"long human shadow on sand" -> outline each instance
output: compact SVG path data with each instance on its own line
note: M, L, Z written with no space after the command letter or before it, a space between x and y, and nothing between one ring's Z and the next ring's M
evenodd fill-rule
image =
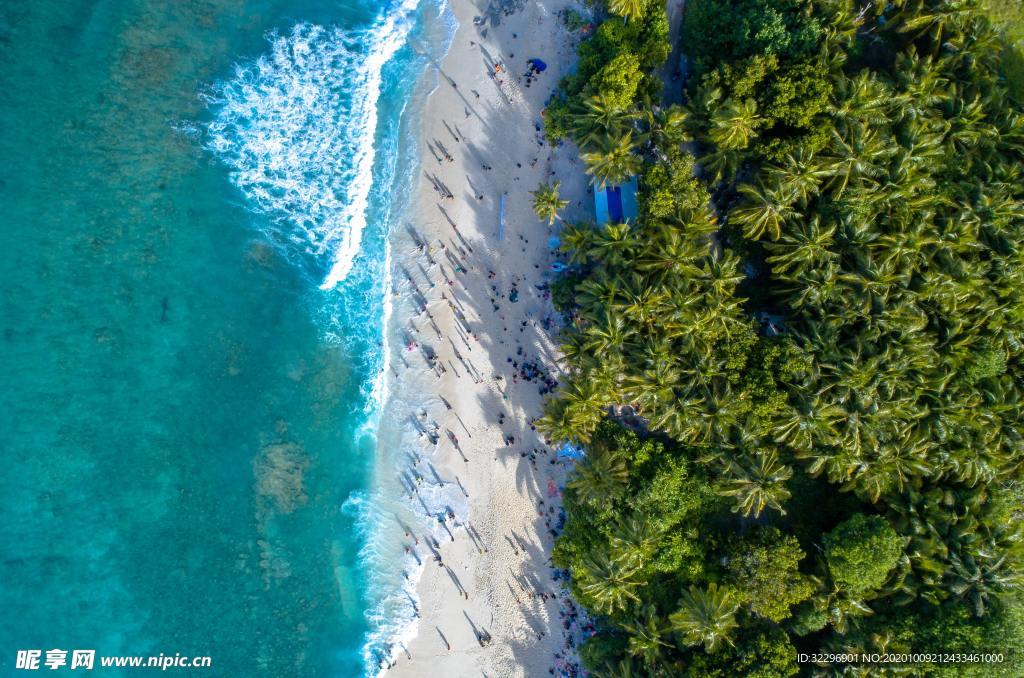
M513 468L517 489L536 506L543 499L543 510L552 504L547 491L548 470L556 453L529 423L541 413L542 399L539 382L512 381L516 369L509 361L538 360L558 376L551 334L540 325L544 317L555 312L548 298L533 286L540 271L547 271L546 280L555 279L549 268L554 258L543 243L520 241L513 226L505 231L512 237L499 243L495 237L463 237L474 250L470 254L453 228L447 242L448 249L462 244L467 256L459 258L469 271L455 276L455 285L448 288L459 307L473 310L469 331L477 336L470 351L459 351L482 370L494 370L481 376L496 384L476 395L485 425L499 429L501 439L515 438L511 444L499 444L487 453L491 458L471 458L471 463L499 463L506 468ZM553 539L545 520L555 524L559 515L534 512L515 539L527 558L517 561L516 570L509 572L519 589L517 606L528 636L498 637L494 640L507 646L518 662L535 661L538 648L552 645L552 650L560 650L559 599L541 597L541 593L555 594L560 588L552 579L548 560ZM496 216L491 206L474 201L474 218L479 225ZM518 284L519 300L515 305L508 300L512 275L526 273L529 281ZM513 309L529 309L532 316L525 327L507 313ZM536 454L536 464L531 463L530 452L545 448L548 454ZM484 321L497 329L490 333L479 331ZM495 271L496 279L489 279L489 271ZM507 323L497 317L505 312ZM459 339L450 337L457 347ZM551 473L557 479L562 473Z
M552 501L546 484L549 478L560 484L564 469L550 463L556 455L530 423L541 414L540 382L513 382L513 361L539 361L558 378L554 337L540 323L555 310L534 283L554 281L548 239L559 227L540 228L530 208L530 192L539 180L550 179L552 148L536 141L540 119L531 120L524 139L512 138L508 131L523 129L523 116L556 86L559 74L550 69L545 79L518 93L535 101L530 108L480 87L482 97L476 98L469 83L454 83L442 72L442 97L454 93L484 128L468 138L449 129L448 151L464 160L462 177L446 171L449 166L439 162L438 175L455 197L438 201L415 220L433 222L447 252L433 252L446 278L428 293L434 314L450 312L446 300L467 319L465 329L454 319L448 336L429 343L446 357L456 351L474 366L489 386L473 390L483 421L496 442L493 447L473 448L468 464L499 464L512 471L516 488L536 508L512 534L490 534L490 548L516 548L526 559L516 558L508 574L493 573L493 586L509 589L526 624L517 637L500 637L505 629L491 628L495 644L508 647L519 666L537 666L538 653L561 650L558 611L560 599L551 596L560 590L548 564L552 539L546 520L554 527L559 513L547 514ZM493 68L494 54L508 54L513 44L489 44L481 68ZM468 210L477 229L455 222L455 203ZM518 284L519 301L512 303L508 297L514 275L528 278ZM504 240L498 241L500 206L504 194L506 209ZM453 366L465 381L472 373L456 357ZM526 309L531 313L525 326L508 314ZM514 79L518 67L507 63L506 77ZM530 453L537 449L547 449L531 463ZM467 617L475 635L480 627ZM495 331L482 331L484 322ZM435 279L439 267L430 267ZM462 120L446 120L452 126Z

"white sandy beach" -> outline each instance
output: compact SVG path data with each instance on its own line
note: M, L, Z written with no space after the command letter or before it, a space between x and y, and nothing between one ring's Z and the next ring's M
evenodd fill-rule
M415 547L426 565L418 585L419 631L386 673L401 676L547 676L565 650L562 588L551 578L550 551L566 469L529 424L541 414L543 379L523 380L524 363L557 378L556 349L542 323L555 315L543 286L554 278L548 239L556 229L536 219L528 193L547 177L561 180L567 218L590 213L587 182L572 146L554 149L542 142L542 108L575 57L575 43L556 14L568 4L561 0L518 2L508 16L483 0L453 0L451 6L460 25L424 113L420 153L422 164L409 233L395 233L396 258L411 272L410 294L423 294L429 310L411 319L394 349L398 392L429 392L439 397L425 418L441 425L436 448L425 439L420 453L447 479L456 478L468 495L468 524L439 542L440 564L423 541ZM527 88L529 58L543 59L548 68ZM432 371L423 349L437 353L439 367ZM499 242L499 210L505 194L504 231ZM428 245L419 251L416 238Z

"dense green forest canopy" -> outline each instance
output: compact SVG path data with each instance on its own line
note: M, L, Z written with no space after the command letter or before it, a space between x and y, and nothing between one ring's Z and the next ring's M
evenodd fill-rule
M683 42L690 64L683 106L659 106L662 83L655 75L669 53L665 11L659 0L617 0L593 36L580 45L581 64L547 112L547 134L575 141L597 186L640 175L641 218L625 225L565 224L562 237L569 268L554 293L569 321L563 333L566 376L540 424L552 439L583 442L588 452L565 492L566 521L553 560L570 572L574 595L596 616L600 630L580 651L596 675L710 676L871 675L1017 675L1024 662L1024 620L1020 606L1024 372L1024 108L1007 87L1006 40L972 0L932 0L856 3L840 0L688 0ZM890 666L796 664L797 652L1002 652L1003 664ZM555 186L536 192L537 211L552 220L561 207Z
M1004 42L1002 54L1002 69L1006 77L1008 88L1019 98L1024 97L1024 0L981 0L981 7L999 31Z

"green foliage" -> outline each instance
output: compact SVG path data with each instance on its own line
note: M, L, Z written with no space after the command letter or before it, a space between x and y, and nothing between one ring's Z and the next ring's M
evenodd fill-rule
M553 223L558 216L558 212L568 205L568 201L561 199L559 194L560 182L556 181L552 183L540 184L536 190L531 192L533 198L532 205L535 212L539 218L546 221L549 225Z
M829 615L827 611L821 607L813 605L803 605L796 614L794 622L792 626L793 633L799 636L805 636L822 630L829 624Z
M808 599L815 591L816 587L813 579L799 571L799 566L805 555L794 537L784 534L776 527L757 528L753 534L736 541L728 547L728 561L726 567L726 580L738 590L745 604L752 613L776 623L781 622L790 617L792 607Z
M626 637L620 634L606 633L598 633L587 639L579 648L579 655L585 665L591 667L604 667L608 665L614 665L618 663L618 659L627 653L628 642Z
M554 100L544 111L544 120L545 134L549 141L554 143L569 136L575 115L570 111L571 100L562 98Z
M831 577L837 588L857 596L863 596L880 588L896 566L903 552L905 542L882 517L857 514L844 522L823 537L824 551Z
M580 50L580 66L548 113L549 135L572 135L597 182L639 173L641 214L637 224L567 225L561 236L570 274L554 287L568 322L561 334L566 376L538 426L553 438L584 442L589 454L566 491L567 524L555 547L555 563L568 569L581 604L600 614L598 635L584 647L584 660L601 675L794 675L793 651L920 651L1022 648L1021 581L1024 391L1024 109L1006 88L1006 43L972 3L928 0L860 5L832 0L692 0L686 9L686 48L696 62L684 109L657 107L644 36L660 35L664 13L650 5L642 20L609 19ZM920 666L913 675L985 675L972 669ZM608 421L612 415L650 433L635 435Z
M974 617L969 609L959 606L943 606L922 610L896 608L886 614L865 619L859 627L840 641L831 643L828 649L837 652L951 653L1001 653L1004 658L1002 663L961 664L952 671L950 665L921 663L913 666L913 676L956 676L978 678L1017 676L1024 656L1024 607L1014 598L1013 604L1002 607L983 618Z
M800 63L786 69L773 79L768 90L763 112L766 117L775 124L780 124L790 127L807 128L812 125L814 117L825 111L828 105L831 91L827 69L819 63Z
M618 16L602 22L592 37L583 42L578 49L579 60L575 71L561 81L559 96L547 107L545 130L550 141L555 142L567 137L572 138L582 150L588 173L598 186L621 183L640 172L642 162L638 152L639 143L645 136L637 124L637 103L658 96L661 84L650 73L662 65L670 53L668 21L663 4L655 0L610 0L609 9Z
M1024 4L1019 0L981 0L981 7L1000 31L1002 41L1001 64L1001 71L1006 79L1008 89L1020 101L1024 101Z
M643 212L648 218L663 219L682 216L700 210L709 201L709 196L701 181L694 175L695 161L692 156L673 149L666 155L666 159L649 165L643 177L644 192L641 199Z
M973 385L984 379L996 377L1004 373L1007 368L1007 356L1004 348L990 341L981 341L971 353L970 357L965 361L964 379Z
M647 602L658 600L665 592L652 585L653 581L665 573L684 581L696 581L703 573L704 546L699 541L699 524L705 511L714 506L711 487L700 473L676 451L652 440L642 440L635 434L605 420L595 432L590 443L588 457L567 487L565 499L568 519L553 551L553 562L573 573L573 589L579 601L613 615L622 614L622 604L633 601L629 609L637 609ZM613 591L604 591L609 583L613 584Z
M574 290L578 280L573 275L563 275L552 282L550 287L553 305L558 309L566 309L571 307L574 296Z
M690 55L701 65L708 66L718 61L738 61L753 55L764 54L787 60L804 58L813 54L822 36L821 21L811 15L812 3L806 0L695 0L687 3L684 30L684 42Z
M642 19L647 10L648 0L608 0L608 7L611 12L628 20L633 20Z
M703 645L706 652L711 653L718 649L724 644L733 644L729 637L736 626L735 614L739 606L737 593L730 588L711 583L706 588L690 587L682 596L679 609L669 617L674 630L679 633L686 645Z
M709 142L724 150L747 150L755 139L761 141L756 151L765 158L778 161L797 149L814 152L821 149L830 138L828 110L832 88L827 67L820 61L804 61L782 64L774 54L760 54L732 64L727 63L703 76L702 90L712 96L694 117Z
M561 84L562 91L571 98L581 94L588 96L601 93L602 73L607 65L621 57L632 57L639 71L646 72L662 64L667 58L670 48L668 44L668 24L663 10L650 12L642 22L628 22L622 19L611 19L602 23L591 37L584 41L578 49L579 60L575 72L565 78Z
M606 106L625 112L632 111L639 98L656 95L661 86L649 73L662 65L670 53L668 20L662 5L652 0L624 0L642 6L642 13L631 20L616 17L602 22L592 36L578 47L579 59L575 71L560 82L560 95L545 111L545 130L549 140L556 141L570 136L579 142L588 139L599 144L609 132L621 133L626 130L599 130L600 134L592 134L592 128L579 118L586 110L585 102L597 96Z
M701 652L694 653L685 663L685 672L680 675L690 678L733 678L740 675L746 678L788 678L797 674L799 670L796 660L797 651L790 643L785 632L777 628L770 628L751 635L736 643L712 655Z
M695 493L689 463L682 459L667 458L662 460L656 467L650 483L645 485L633 498L634 505L660 532L667 532L684 521L686 517L698 509L701 498L700 493Z
M639 56L631 52L623 52L604 65L591 82L595 92L607 96L614 106L623 109L630 107L633 103L641 77Z

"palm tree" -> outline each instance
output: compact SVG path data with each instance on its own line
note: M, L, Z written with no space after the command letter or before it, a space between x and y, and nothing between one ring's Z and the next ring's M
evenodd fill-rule
M1009 561L1009 554L992 545L984 544L976 553L960 556L953 554L950 559L952 564L950 589L953 594L970 602L977 617L984 616L987 607L1006 591L1020 587L1022 575L1014 569Z
M737 502L732 512L741 512L744 517L758 517L767 506L784 514L783 504L790 494L784 483L794 475L792 468L779 462L777 452L771 451L759 451L754 458L740 461L731 460L727 463L725 471L725 482L719 491L719 495L734 497Z
M629 635L628 648L630 655L637 657L646 665L652 667L661 666L664 662L665 649L673 646L663 638L669 630L654 605L646 605L637 616L624 623L623 627Z
M886 143L875 130L871 129L863 134L848 138L841 137L837 132L833 132L834 141L832 145L834 156L823 160L825 168L832 177L832 186L837 196L842 196L851 185L858 186L863 180L882 175L881 163L895 152L893 146Z
M561 234L562 245L561 249L568 253L569 262L573 264L582 264L587 262L594 242L596 238L596 230L591 223L580 223L578 224L566 224Z
M954 34L962 32L962 18L976 11L973 5L950 2L939 2L937 3L925 3L921 6L916 7L917 13L911 12L907 19L903 21L897 30L902 33L912 33L917 38L927 34L934 54L937 54L946 36L952 31Z
M560 181L555 181L552 183L541 183L536 190L531 192L533 199L532 203L534 211L541 220L546 220L550 226L558 216L559 211L568 205L568 201L561 199L559 193Z
M706 253L707 245L699 246L692 239L685 237L679 229L663 229L658 233L655 245L645 250L641 259L637 262L636 267L641 271L650 273L656 283L661 284L679 277L696 275L701 271L693 262Z
M562 394L562 402L564 406L564 413L577 433L572 439L587 440L590 434L597 426L604 414L604 408L606 404L606 395L603 390L603 385L596 379L572 379L565 387Z
M635 329L622 314L617 313L612 309L605 309L604 317L587 328L586 334L592 338L589 346L595 353L602 354L621 351L631 340L635 333Z
M756 135L757 128L761 126L763 120L757 113L757 103L752 99L746 99L741 102L729 99L711 115L711 126L708 133L712 142L722 150L738 150L747 148Z
M676 387L681 384L679 372L668 358L668 348L662 356L653 360L651 367L640 372L634 372L625 378L624 391L638 408L640 412L648 413L664 407L672 407L675 401Z
M930 251L941 244L938 236L932 233L921 224L916 224L909 229L880 237L873 246L879 251L881 263L891 264L908 273L913 274L927 267Z
M792 228L787 229L776 242L766 244L766 249L773 254L766 259L772 266L773 272L780 275L792 272L798 275L803 272L815 269L830 261L837 260L840 255L832 250L836 228L834 224L826 226L821 223L821 219L817 214L809 219L800 219L795 221Z
M816 158L813 152L802 148L794 155L788 154L781 166L770 166L766 168L766 174L772 184L783 194L793 194L801 205L807 205L812 198L818 195L821 183L828 176L828 172L825 168L823 162Z
M609 184L615 185L623 182L640 171L641 160L634 153L635 147L631 130L621 135L605 139L599 146L599 150L582 154L582 157L587 166L587 173L591 175L593 183L602 189Z
M578 580L582 591L592 600L596 609L605 614L611 614L618 610L625 610L630 602L640 601L635 590L642 585L635 577L637 569L629 565L622 565L613 560L606 551L589 552L583 562L582 575Z
M784 443L801 453L810 453L815 446L834 446L837 441L837 423L846 417L845 411L840 407L821 397L809 396L795 403L785 416L779 419L776 430L775 442Z
M626 297L622 282L616 277L598 275L583 281L577 287L575 300L581 310L581 315L591 322L602 316L607 308L617 308Z
M710 583L707 589L700 589L695 586L690 586L689 591L683 593L678 611L669 616L672 627L676 632L680 633L685 644L690 645L703 644L705 650L711 652L715 650L724 642L730 644L729 634L737 625L735 614L740 605L732 590L726 587L720 587L715 583Z
M645 107L637 114L647 130L644 136L646 142L653 142L655 147L663 152L676 148L683 143L693 140L689 128L690 114L682 106L674 105L662 110L658 110L652 107Z
M649 557L655 534L654 529L650 521L646 519L640 519L632 516L616 523L609 538L609 542L614 554L613 559L625 566L641 568Z
M544 405L545 415L538 420L537 425L547 436L556 441L587 442L604 416L604 409L608 400L607 390L610 384L594 375L588 373L585 378L571 378L566 384L559 399L548 400ZM584 347L574 344L567 345L578 353L582 351ZM619 364L614 361L606 361L612 369L619 369ZM605 363L599 363L603 368Z
M842 78L836 83L837 95L837 103L832 112L832 116L840 133L844 135L858 135L871 126L884 124L889 117L889 109L894 103L890 92L879 80L875 74L866 69L852 78Z
M694 277L711 293L731 298L734 288L741 283L745 276L739 270L740 259L730 250L725 250L723 254L713 254L705 259L704 264L699 274Z
M609 0L608 5L610 11L615 14L629 20L642 19L646 11L647 0Z
M629 479L629 473L625 460L613 452L595 446L590 451L583 463L578 466L576 476L567 483L567 487L575 491L581 500L595 505L599 505L621 494L627 486Z
M599 93L584 100L578 113L574 114L571 124L574 139L581 148L589 148L599 144L608 137L618 137L637 116L635 112L624 109L606 93Z
M638 241L629 224L625 223L609 223L596 230L591 253L606 266L617 267L625 265L633 259L629 252L637 246Z
M866 456L854 476L853 486L873 502L877 502L882 495L891 492L902 492L905 486L916 479L928 476L932 468L927 460L930 444L929 440L919 437L916 442L902 441L896 445L879 445L873 454Z
M873 610L862 600L852 597L844 592L833 592L824 597L824 604L829 621L838 633L845 634L849 628L851 622L858 618L874 615Z
M668 297L668 293L664 290L653 287L639 276L635 276L637 286L624 290L627 298L623 311L627 317L645 327L649 328L658 322L662 313L665 308Z
M790 200L776 191L762 186L744 185L738 190L745 198L740 207L733 210L731 219L743 226L746 237L755 240L767 235L771 240L779 240L786 221L793 213Z

